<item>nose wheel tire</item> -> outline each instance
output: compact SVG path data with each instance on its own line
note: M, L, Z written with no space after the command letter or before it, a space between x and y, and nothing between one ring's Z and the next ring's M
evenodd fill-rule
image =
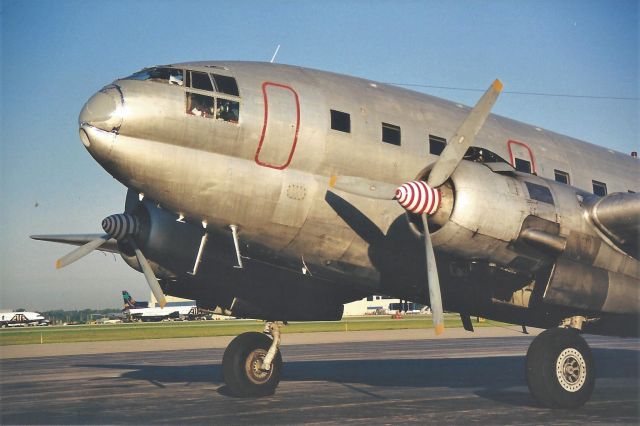
M224 381L232 394L241 397L249 397L264 396L273 394L279 383L282 369L282 358L279 350L278 350L269 370L263 369L263 361L272 343L272 339L264 333L248 332L237 336L228 346L223 356L222 369Z
M531 394L543 405L550 408L578 408L588 401L595 386L595 369L590 348L584 339L574 329L557 328L547 330L536 337L529 348L526 358L526 379Z

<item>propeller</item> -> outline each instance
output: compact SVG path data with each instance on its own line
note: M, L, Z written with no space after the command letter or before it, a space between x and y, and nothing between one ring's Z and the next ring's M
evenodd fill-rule
M102 222L102 226L105 232L105 234L74 250L56 261L56 268L58 269L66 266L82 258L98 248L112 238L116 239L119 242L127 243L133 248L147 282L153 294L161 307L166 306L166 299L149 263L144 255L135 242L134 237L138 232L140 228L140 224L138 218L132 214L128 213L116 214L106 217Z
M436 335L440 335L444 330L444 320L442 300L436 261L428 225L428 216L436 212L440 204L441 194L439 187L445 183L455 171L480 130L484 124L503 87L502 83L496 79L480 99L457 130L454 136L446 146L431 170L426 182L421 180L406 183L398 187L387 183L354 176L332 176L329 183L330 187L352 194L374 199L387 200L396 200L403 208L412 213L421 215L424 231L425 256L427 271L427 285L429 293L434 326Z

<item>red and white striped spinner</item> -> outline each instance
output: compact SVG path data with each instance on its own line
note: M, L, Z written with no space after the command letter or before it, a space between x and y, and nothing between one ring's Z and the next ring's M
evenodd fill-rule
M395 198L401 206L411 213L420 214L425 214L430 215L436 212L441 202L441 193L439 189L430 187L425 181L412 181L401 185L396 191Z

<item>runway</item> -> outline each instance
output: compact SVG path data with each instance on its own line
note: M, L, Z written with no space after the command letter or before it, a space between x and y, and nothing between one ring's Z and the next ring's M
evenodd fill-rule
M3 357L0 368L2 424L147 424L151 423L268 424L331 423L338 424L446 423L451 424L585 424L637 424L640 420L639 376L640 340L587 336L595 357L598 377L592 401L577 411L549 410L539 407L529 395L524 378L524 355L533 337L510 332L483 332L485 337L475 338L417 339L415 332L388 331L372 333L341 333L341 339L316 333L315 344L309 344L313 336L284 336L290 343L281 348L285 362L282 381L275 396L258 399L240 399L229 396L221 380L222 347L173 350L166 348L141 352L117 352L18 358ZM136 341L109 343L113 345L137 345Z

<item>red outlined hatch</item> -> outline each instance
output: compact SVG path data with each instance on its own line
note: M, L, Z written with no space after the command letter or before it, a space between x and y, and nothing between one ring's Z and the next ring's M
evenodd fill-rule
M517 170L533 174L537 174L536 164L534 154L528 145L522 142L512 140L508 140L507 144L511 165Z
M289 166L291 162L296 148L300 123L300 106L298 94L292 87L282 84L270 82L263 82L262 87L264 99L264 123L254 161L259 165L281 170Z

